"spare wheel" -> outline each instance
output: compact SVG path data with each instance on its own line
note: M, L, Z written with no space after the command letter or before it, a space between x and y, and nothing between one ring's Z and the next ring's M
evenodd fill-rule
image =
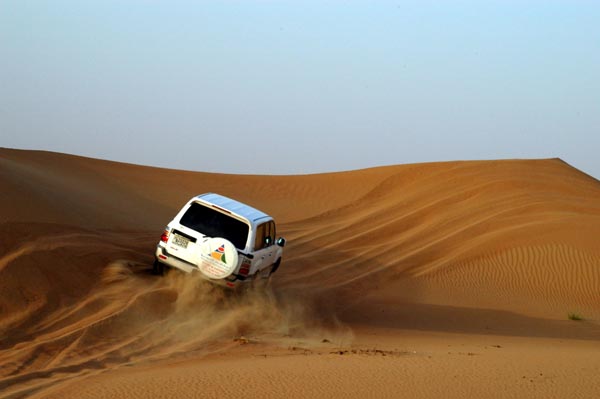
M236 248L229 240L222 238L209 238L202 243L199 247L200 254L198 266L200 271L207 277L211 279L222 279L231 275L238 265L238 253Z

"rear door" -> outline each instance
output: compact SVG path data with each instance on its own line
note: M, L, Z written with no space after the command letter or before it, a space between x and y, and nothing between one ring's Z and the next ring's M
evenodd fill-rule
M233 216L229 211L221 209L212 204L212 206L199 202L191 202L188 208L183 212L170 236L167 246L167 250L173 255L188 262L196 265L200 262L201 256L201 245L206 237L218 237L223 238L229 241L238 249L242 250L246 247L250 226L244 221Z

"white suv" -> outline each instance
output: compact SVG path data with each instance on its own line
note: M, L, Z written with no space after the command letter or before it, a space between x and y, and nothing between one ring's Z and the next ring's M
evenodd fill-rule
M242 203L218 194L208 193L190 199L165 229L156 248L153 271L157 274L163 274L165 266L175 267L186 272L200 271L202 276L215 283L234 288L242 283L260 278L266 279L279 268L286 239L280 237L275 241L276 228L273 218L262 212Z

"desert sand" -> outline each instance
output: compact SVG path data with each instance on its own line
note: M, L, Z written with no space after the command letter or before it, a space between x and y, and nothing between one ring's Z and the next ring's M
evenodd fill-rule
M47 152L0 149L0 398L114 398L283 397L294 398L339 397L440 398L600 398L600 182L557 159L451 162L391 166L339 173L293 176L225 175L162 169ZM163 278L150 273L154 248L165 225L191 196L214 191L240 200L272 214L278 223L278 233L288 240L282 265L267 289L230 294L194 276L172 271Z

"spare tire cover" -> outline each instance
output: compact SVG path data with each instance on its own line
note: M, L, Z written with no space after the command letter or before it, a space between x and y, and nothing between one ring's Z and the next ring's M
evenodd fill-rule
M232 274L236 268L238 263L238 255L236 247L229 241L223 238L210 238L200 244L200 258L198 264L199 270L207 277L211 279L222 279Z

